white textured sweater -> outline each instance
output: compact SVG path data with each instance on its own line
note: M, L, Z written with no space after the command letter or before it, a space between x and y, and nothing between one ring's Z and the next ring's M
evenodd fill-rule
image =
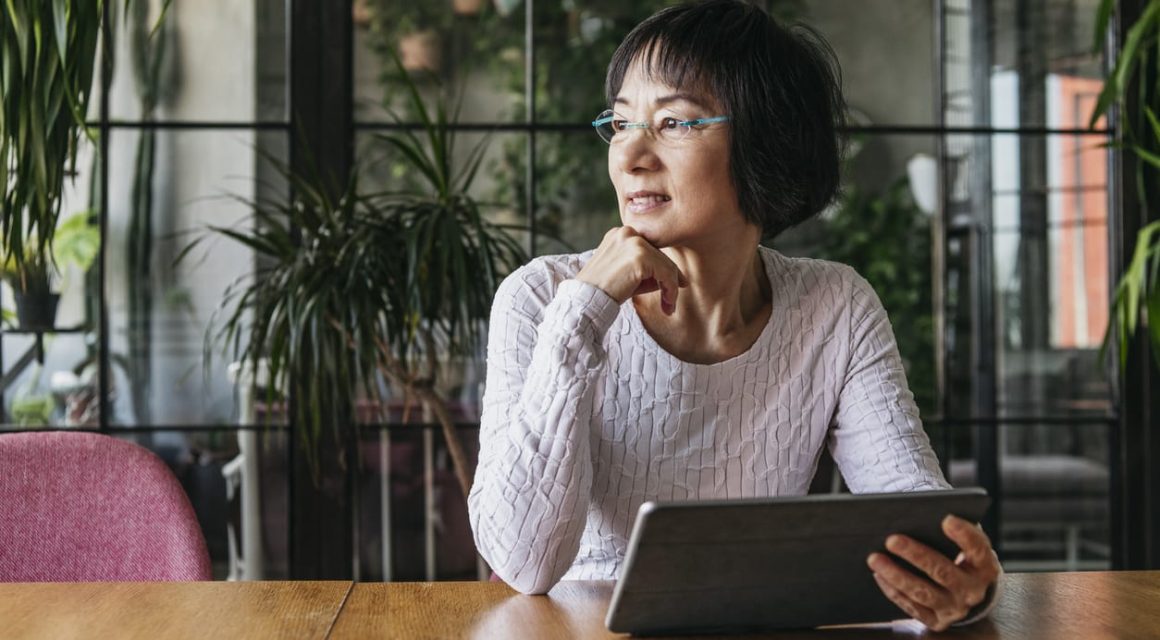
M823 446L827 445L848 486L856 493L949 488L923 430L886 313L870 285L847 266L817 260L788 258L768 248L759 248L772 290L772 314L760 337L745 353L716 364L687 364L662 349L645 330L631 303L619 305L600 289L573 279L592 253L537 258L505 279L495 298L490 325L479 462L469 500L470 518L479 552L502 579L523 593L544 593L561 579L617 579L638 507L647 500L739 498L805 495L814 475Z

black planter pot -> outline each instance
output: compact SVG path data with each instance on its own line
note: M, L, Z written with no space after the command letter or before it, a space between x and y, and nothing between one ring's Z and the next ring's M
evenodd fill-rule
M14 295L18 324L21 329L32 330L52 330L55 325L55 318L60 297L60 294L52 293L44 293L28 294L15 290Z

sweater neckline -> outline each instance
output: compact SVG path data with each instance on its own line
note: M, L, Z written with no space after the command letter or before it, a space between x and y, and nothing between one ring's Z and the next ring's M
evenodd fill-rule
M627 309L631 328L645 347L656 352L672 368L692 368L707 371L748 363L756 359L763 353L772 333L776 309L772 309L770 315L756 340L743 352L725 360L712 363L696 363L685 361L670 353L657 342L644 326L631 300L622 305ZM776 304L776 291L772 291L774 280L774 276L771 261L770 250L759 245L758 250L773 298L772 304Z

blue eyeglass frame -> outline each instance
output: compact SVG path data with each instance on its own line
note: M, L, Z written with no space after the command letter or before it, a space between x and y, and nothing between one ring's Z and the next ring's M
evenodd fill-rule
M729 121L731 116L723 115L719 116L682 121L678 121L676 125L686 127L690 129L695 126ZM621 126L625 129L648 129L652 126L647 122L626 122ZM594 129L606 124L616 119L615 114L605 117L596 119L591 123Z

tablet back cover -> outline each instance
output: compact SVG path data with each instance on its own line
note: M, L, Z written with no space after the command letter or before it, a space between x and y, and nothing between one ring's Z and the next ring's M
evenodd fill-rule
M885 538L892 533L904 533L954 558L959 548L940 531L944 514L953 513L971 521L980 521L991 500L981 488L899 494L829 495L751 500L645 503L636 521L621 580L617 585L607 620L610 631L645 635L752 631L888 621L907 616L882 594L865 562L871 551L885 552Z

